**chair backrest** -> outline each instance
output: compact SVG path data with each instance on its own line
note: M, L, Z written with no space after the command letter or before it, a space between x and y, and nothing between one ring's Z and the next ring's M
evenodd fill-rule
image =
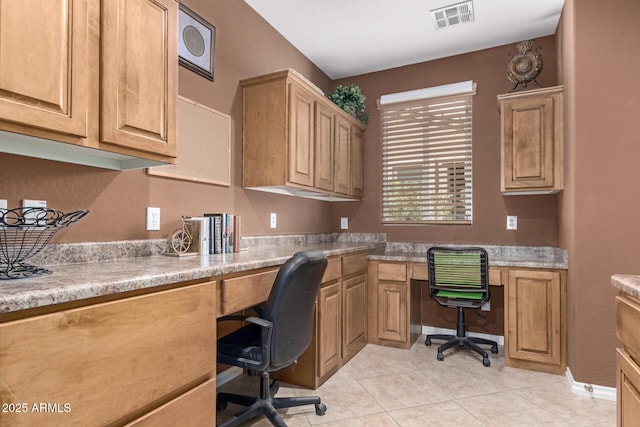
M488 301L490 297L488 282L488 254L483 248L473 247L454 248L450 247L432 247L427 251L429 280L429 293L440 305L452 307L465 307L478 308Z
M270 360L270 365L266 370L276 370L291 364L306 350L310 343L313 335L313 324L314 308L322 277L328 261L321 251L304 251L295 254L283 264L278 273L267 301L265 305L262 317L273 323Z

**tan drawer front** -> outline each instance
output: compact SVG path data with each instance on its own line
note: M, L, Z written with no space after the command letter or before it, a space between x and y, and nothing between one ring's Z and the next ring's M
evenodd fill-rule
M228 279L224 279L221 283L221 305L219 314L224 315L236 312L245 308L248 308L266 301L269 295L272 286L277 274L278 268L269 271Z
M358 254L346 255L342 257L342 273L343 277L349 276L357 273L366 271L368 262L366 253L356 253Z
M328 259L327 266L322 279L322 283L330 282L340 278L342 275L341 270L341 266L342 266L340 257L332 257Z
M397 281L406 282L407 278L407 264L403 263L385 263L381 262L378 266L378 279L381 280Z
M488 275L489 285L497 286L501 286L503 285L502 280L502 271L499 269L491 269L491 267L488 271Z
M640 301L636 300L625 295L616 297L616 326L617 336L624 345L624 348L638 360L640 360L640 329L636 326L640 324Z

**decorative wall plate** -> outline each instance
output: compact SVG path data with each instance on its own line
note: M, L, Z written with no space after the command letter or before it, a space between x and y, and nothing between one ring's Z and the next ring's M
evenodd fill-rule
M531 51L533 40L528 40L517 43L518 54L512 57L507 66L507 76L510 81L514 83L511 91L517 90L518 86L522 84L522 88L526 89L529 83L532 82L534 87L541 87L536 78L542 70L543 66L543 62L541 54L537 50L542 48L538 46L535 53Z

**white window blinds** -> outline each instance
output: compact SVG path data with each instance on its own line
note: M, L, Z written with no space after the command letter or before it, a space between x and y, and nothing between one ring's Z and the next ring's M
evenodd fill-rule
M380 101L382 118L382 222L387 224L432 223L469 224L472 220L472 97L475 93L475 84L469 82L383 96ZM425 98L425 94L436 93L436 97ZM460 85L465 85L470 90L460 90ZM456 89L448 92L456 95L446 95L448 89Z

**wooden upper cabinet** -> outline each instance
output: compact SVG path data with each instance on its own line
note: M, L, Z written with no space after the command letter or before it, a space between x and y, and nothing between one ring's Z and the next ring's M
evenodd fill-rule
M334 167L335 179L335 192L343 194L350 195L351 181L350 153L351 127L350 122L341 117L336 120L335 144L336 150L336 159Z
M334 104L305 79L290 69L240 81L243 91L243 188L327 200L357 200L352 189L354 182L363 183L362 176L354 180L354 171L362 171L361 165L354 167L352 157L353 149L351 141L355 128L361 136L363 130L358 122Z
M534 194L555 193L563 189L563 86L512 93L498 96L501 113L502 142L501 146L502 168L502 182L501 191L505 194Z
M364 197L364 134L359 128L352 127L351 136L351 162L350 160L351 168L351 175L350 173L351 185L350 193L353 197L360 198Z
M116 145L125 150L133 149L172 157L176 157L176 118L177 82L177 27L178 3L174 0L111 0L102 2L101 59L102 67L101 90L101 142Z
M334 111L321 103L316 102L315 115L315 187L325 190L333 191L334 187L334 161L335 157L334 142Z
M293 183L308 186L314 186L314 127L315 123L314 106L314 98L295 84L291 82L289 93L290 99L289 104L290 118L289 123L290 127L289 134L290 135L288 152L289 156L288 180Z
M10 145L0 145L0 150L23 155L119 169L141 167L175 162L177 138L176 126L178 62L178 2L174 0L55 0L46 1L26 0L0 2L0 130L11 132L16 135L6 137ZM105 151L120 154L117 166L99 159L116 159ZM50 145L36 137L63 144Z
M0 119L13 123L83 137L87 136L88 88L89 71L88 52L88 31L89 21L86 0L52 0L43 2L38 0L0 1Z

